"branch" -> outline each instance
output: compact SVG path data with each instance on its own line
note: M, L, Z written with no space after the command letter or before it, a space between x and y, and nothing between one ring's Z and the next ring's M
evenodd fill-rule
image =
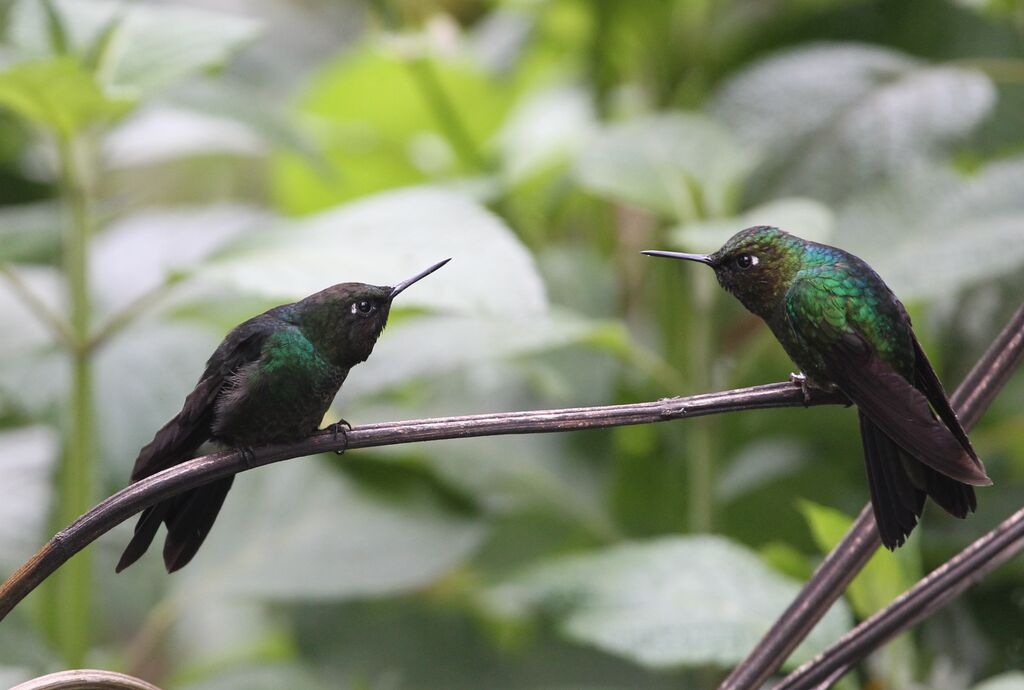
M998 526L935 570L885 608L861 623L845 635L833 646L786 677L774 690L807 690L830 687L855 664L886 642L910 627L925 619L982 579L991 571L1024 549L1024 507Z
M296 443L265 446L248 453L226 451L198 457L136 482L103 501L56 535L0 587L0 621L41 582L75 554L97 538L144 508L206 483L259 466L317 453L446 439L515 434L561 432L660 422L743 410L848 403L841 394L812 390L806 403L801 388L790 383L777 383L729 391L663 399L658 401L620 405L486 414L382 423L358 426L340 436L325 430Z
M880 544L870 503L862 511L846 535L821 564L791 604L746 658L730 673L719 690L748 690L760 687L778 669L842 593L853 578L865 565ZM972 428L1019 364L1024 353L1024 305L1017 310L989 348L949 399L966 430Z
M160 690L156 686L135 677L110 671L89 669L82 669L57 672L30 680L13 687L11 690Z

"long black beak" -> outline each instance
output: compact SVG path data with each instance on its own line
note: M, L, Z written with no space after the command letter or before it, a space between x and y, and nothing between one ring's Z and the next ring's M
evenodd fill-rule
M666 251L656 250L646 250L641 252L644 255L664 257L683 260L693 261L712 266L713 262L710 256L706 255Z
M397 295L413 284L442 267L452 259L448 258L437 263L416 275L401 282L392 288L390 295L390 299L394 299Z

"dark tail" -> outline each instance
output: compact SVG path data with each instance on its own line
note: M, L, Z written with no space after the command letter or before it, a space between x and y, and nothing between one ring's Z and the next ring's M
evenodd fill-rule
M939 473L908 454L862 413L860 417L861 433L873 509L882 543L891 550L901 546L914 528L923 510L926 495L952 515L962 519L977 506L973 488Z
M231 476L191 490L146 509L141 515L132 538L126 547L115 569L117 573L131 565L147 551L153 540L161 523L167 523L167 533L163 550L164 563L168 573L173 572L187 565L195 555L209 533L223 504L225 498L235 478Z
M169 572L179 569L190 561L209 532L234 479L230 477L191 490L145 509L136 524L134 535L125 549L116 567L117 573L127 568L145 553L155 537L161 523L166 523L168 530L164 551L164 561ZM202 380L187 398L181 412L161 428L150 443L143 447L134 465L131 480L135 482L190 459L201 445L209 439L213 410L213 402L218 389L218 381L211 377Z

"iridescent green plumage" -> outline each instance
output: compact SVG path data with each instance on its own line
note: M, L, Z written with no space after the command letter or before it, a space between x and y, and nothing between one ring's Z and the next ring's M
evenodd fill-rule
M392 300L406 287L444 265L447 260L393 287L351 283L338 284L292 304L282 305L250 319L233 329L209 359L205 370L180 412L155 434L155 438L139 452L130 480L137 481L190 459L204 442L213 441L239 448L298 440L314 433L352 366L367 360L386 323ZM162 523L168 528L162 556L169 573L188 564L210 531L234 478L228 477L188 491L146 509L139 518L134 533L117 566L117 572L129 566L147 550Z
M901 544L916 524L927 494L954 516L963 517L977 506L972 486L991 483L957 419L934 372L914 334L907 311L874 270L858 257L837 248L804 240L772 227L758 226L737 233L720 250L709 256L659 252L645 252L702 262L714 268L720 284L766 322L790 356L814 385L825 388L839 387L858 407L873 505L883 543L891 549Z

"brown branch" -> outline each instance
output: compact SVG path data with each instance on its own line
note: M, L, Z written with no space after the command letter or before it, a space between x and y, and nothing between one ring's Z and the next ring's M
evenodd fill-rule
M10 690L161 690L156 686L137 678L120 673L102 670L88 669L79 669L53 673L27 681L11 688Z
M842 593L853 578L864 566L880 545L873 514L869 504L861 512L849 531L818 568L795 599L746 658L735 668L721 685L719 690L749 690L760 687L778 669ZM966 429L973 427L1019 364L1024 354L1024 306L1021 306L951 397L951 403Z
M921 580L887 607L861 623L845 635L833 646L792 673L775 686L775 690L806 690L831 686L855 664L883 644L942 608L957 596L982 579L991 571L1024 549L1024 507L1013 514L1009 518Z
M229 451L202 456L168 469L131 485L103 501L56 535L0 587L0 621L33 589L71 557L97 538L144 508L189 489L252 468L298 457L332 451L392 445L434 440L498 435L560 432L659 422L751 409L847 403L842 395L812 390L806 403L801 388L790 383L777 383L748 388L633 404L487 414L372 424L355 427L342 436L325 431L295 443L260 447L251 454Z

